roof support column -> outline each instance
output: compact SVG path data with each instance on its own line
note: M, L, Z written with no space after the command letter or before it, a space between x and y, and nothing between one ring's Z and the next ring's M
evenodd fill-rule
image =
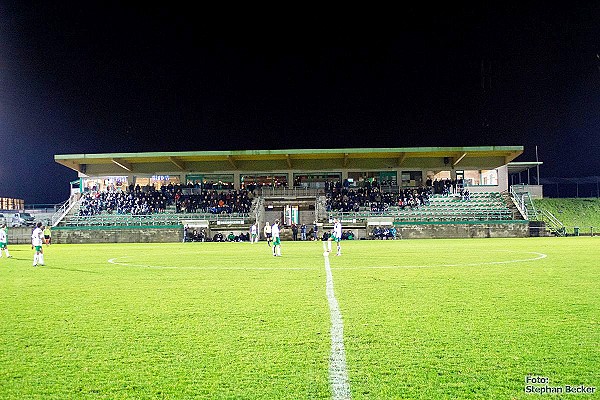
M239 171L233 171L233 177L234 189L239 190L241 189L241 175Z

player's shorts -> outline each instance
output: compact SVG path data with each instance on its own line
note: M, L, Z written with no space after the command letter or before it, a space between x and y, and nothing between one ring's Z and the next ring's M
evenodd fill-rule
M50 235L44 235L44 238L47 239L45 240L50 239Z
M272 237L272 233L266 233L266 238L269 239Z
M275 237L273 240L273 245L276 246L281 244L280 237Z
M333 236L330 236L330 238L332 241L339 242L341 241L341 237L336 237L335 235L331 235Z
M36 251L37 252L41 252L42 250L42 246L34 246L34 247Z
M0 249L5 249L7 247L7 243L5 242L0 242Z

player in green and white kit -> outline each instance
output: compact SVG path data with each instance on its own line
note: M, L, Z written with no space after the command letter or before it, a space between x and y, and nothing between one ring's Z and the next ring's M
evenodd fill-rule
M280 221L276 220L275 221L271 228L272 241L273 245L273 256L281 256L281 244L280 237L279 222Z
M327 244L328 248L328 252L331 252L331 248L332 246L330 242L335 241L337 245L337 252L336 256L341 256L341 244L340 244L342 236L342 225L341 223L338 219L334 219L334 223L332 235L329 238Z
M0 228L0 259L2 256L2 250L4 250L7 258L11 258L11 256L7 248L8 241L6 224L3 224Z
M32 240L32 246L34 247L35 251L33 262L33 266L44 265L43 248L42 249L43 241L43 233L42 224L43 223L39 222L34 230L33 230L31 238Z

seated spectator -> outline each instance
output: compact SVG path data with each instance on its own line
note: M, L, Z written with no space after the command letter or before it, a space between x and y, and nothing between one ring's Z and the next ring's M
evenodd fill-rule
M238 240L244 242L249 242L250 240L250 233L242 233L238 236Z
M225 240L223 234L219 232L220 233L215 234L213 238L213 241L216 242L224 242Z
M389 237L389 229L388 227L384 227L382 230L381 239L383 240L387 240Z
M372 235L373 233L373 239L382 239L383 231L380 226L376 226L373 230Z
M393 239L392 240L396 239L397 230L396 229L393 225L389 230L389 239Z
M461 196L462 200L469 201L470 201L470 193L468 189L463 189L465 190L461 190Z

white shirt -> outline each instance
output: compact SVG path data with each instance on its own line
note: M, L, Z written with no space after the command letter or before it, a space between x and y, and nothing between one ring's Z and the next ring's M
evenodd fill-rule
M7 239L6 231L4 229L0 229L0 242L2 243L6 243Z
M251 228L251 234L256 235L257 231L257 229L256 225L252 225Z
M280 233L279 228L277 224L273 224L272 228L271 226L272 237L274 238L278 238Z
M266 234L271 233L272 229L271 231L271 226L268 224L266 224L264 228L264 233Z
M341 238L342 234L342 225L340 222L336 222L334 225L333 230L334 237Z
M43 235L43 233L42 229L38 228L35 228L33 232L31 237L32 239L32 245L35 246L41 246L43 243L42 239Z

